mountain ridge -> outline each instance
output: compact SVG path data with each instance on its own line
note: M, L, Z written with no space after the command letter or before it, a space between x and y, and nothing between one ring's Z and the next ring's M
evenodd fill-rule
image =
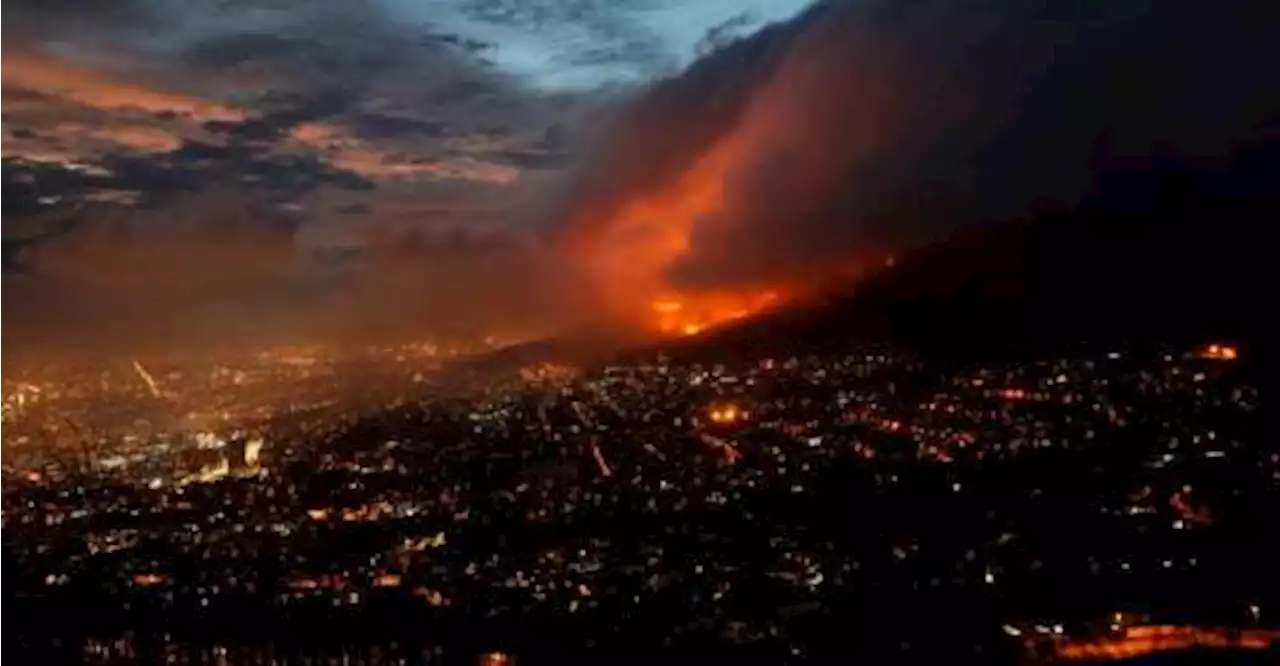
M1262 271L1268 260L1263 234L1267 220L1274 220L1280 199L1258 180L1165 167L1101 178L1100 192L1074 209L1046 209L1035 217L969 226L943 241L907 252L890 268L814 300L669 345L665 351L679 356L718 358L746 357L789 350L800 352L838 347L854 339L864 342L888 342L928 354L950 358L982 358L1039 353L1077 345L1135 343L1197 344L1207 340L1227 340L1249 347L1260 328ZM1241 161L1250 170L1276 161L1249 154Z

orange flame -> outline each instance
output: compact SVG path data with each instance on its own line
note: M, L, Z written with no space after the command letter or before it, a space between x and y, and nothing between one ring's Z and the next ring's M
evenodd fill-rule
M713 408L709 413L709 417L713 423L733 423L737 421L741 415L737 407L733 405L729 405L718 408Z
M729 206L725 198L729 176L744 164L758 148L765 129L762 123L748 121L729 132L665 188L655 193L631 199L599 227L587 263L588 270L603 293L608 308L627 319L638 319L645 327L667 335L695 335L713 327L759 313L779 301L782 292L775 286L710 291L675 288L666 277L671 267L690 256L693 231L697 224L720 223Z
M1120 637L1105 640L1064 642L1055 648L1059 657L1070 660L1125 660L1160 652L1184 650L1197 647L1206 648L1269 649L1280 637L1280 631L1261 629L1240 629L1210 628L1187 626L1153 625L1126 628Z
M746 318L767 308L779 300L775 290L766 290L761 292L741 294L720 292L679 295L668 294L652 302L653 319L652 324L658 331L668 334L677 333L685 335L695 335L709 328L725 323Z
M1210 344L1199 354L1202 358L1228 361L1232 361L1238 359L1238 352L1236 348L1228 345L1216 344Z

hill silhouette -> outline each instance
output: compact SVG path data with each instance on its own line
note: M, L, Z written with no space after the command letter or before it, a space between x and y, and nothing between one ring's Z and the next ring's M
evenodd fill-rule
M1045 210L1031 218L972 226L939 243L907 253L895 265L850 288L670 347L674 356L725 360L776 353L805 353L847 345L851 340L894 343L936 357L962 359L1013 357L1085 345L1152 342L1182 344L1224 339L1249 347L1262 323L1262 268L1271 257L1264 235L1268 220L1275 220L1280 199L1267 179L1280 171L1280 149L1271 144L1240 152L1227 170L1191 169L1179 163L1152 161L1136 169L1111 169L1099 177L1096 194L1072 209Z

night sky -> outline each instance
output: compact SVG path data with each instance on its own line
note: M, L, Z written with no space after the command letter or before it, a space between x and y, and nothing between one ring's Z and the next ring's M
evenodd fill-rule
M1101 176L1172 162L1209 170L1230 169L1240 149L1276 139L1280 94L1280 23L1266 2L810 2L791 0L558 0L117 2L5 0L3 87L5 351L60 344L137 346L270 338L428 334L536 336L591 320L601 277L590 257L629 262L629 247L666 232L681 214L687 248L660 264L660 281L686 290L812 281L984 220L1020 218L1042 208L1069 208L1096 195ZM712 210L683 207L635 230L618 224L630 202L688 198L688 175L708 153L727 144L734 156L713 174L722 201ZM1144 206L1141 189L1109 193L1119 205ZM1233 187L1275 187L1256 173L1231 182Z

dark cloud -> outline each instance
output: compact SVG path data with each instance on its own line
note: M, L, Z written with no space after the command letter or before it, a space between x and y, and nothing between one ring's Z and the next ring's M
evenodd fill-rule
M700 56L708 55L726 47L743 37L744 29L756 23L758 19L749 12L744 12L726 20L720 24L708 29L704 37L696 46L696 50Z
M554 233L571 241L584 234L590 236L598 225L606 224L611 215L632 196L662 189L678 177L683 169L734 124L755 92L764 83L798 36L825 17L829 9L821 4L790 23L769 26L747 39L734 42L708 57L698 61L678 77L659 81L619 111L599 121L596 135L587 147L559 205L554 205L549 218L556 220Z
M402 117L389 114L367 113L359 113L349 117L344 121L356 135L366 138L376 139L407 136L440 137L447 133L448 127L444 122L408 117Z
M568 157L561 153L538 151L503 151L499 153L504 161L529 169L559 169L568 165Z
M360 203L336 207L336 212L342 215L364 215L369 213L371 209L368 205Z
M311 2L163 3L146 0L127 0L110 12L101 11L100 3L20 3L5 32L27 37L6 50L5 101L25 95L30 113L13 118L6 103L6 126L20 132L32 132L52 114L65 114L67 109L95 109L115 114L140 109L150 113L134 122L157 122L184 139L206 144L244 143L287 144L300 126L323 122L335 139L354 138L345 145L357 154L348 161L401 177L407 174L458 174L475 169L386 169L370 166L387 160L372 154L394 153L420 161L443 156L438 144L450 137L474 132L477 126L540 126L550 121L539 100L447 42L429 37L431 33L391 2L354 3L326 0ZM102 18L93 34L84 34L77 28L98 18ZM307 150L332 153L329 146L307 145Z
M5 291L17 295L4 331L82 330L84 321L169 341L235 330L347 332L361 325L384 331L474 330L502 325L529 330L572 318L582 277L530 239L532 217L581 257L626 257L612 249L654 229L613 228L620 215L646 200L655 230L684 225L685 247L660 266L666 282L707 287L802 279L979 220L1023 216L1042 207L1068 207L1102 196L1138 207L1152 186L1112 177L1157 161L1225 163L1234 148L1272 130L1278 100L1276 22L1259 2L1228 0L1208 6L1178 2L821 2L796 19L735 40L749 20L730 20L707 35L712 54L638 94L625 90L554 94L537 86L631 68L651 72L672 64L659 31L636 32L612 2L538 3L452 2L432 7L504 28L472 34L408 3L287 0L283 2L181 3L129 0L121 3L21 3L6 25L5 103L5 267L23 272ZM598 36L596 46L525 52L498 39L506 28L538 25ZM716 206L673 205L686 193L719 192ZM32 219L13 235L9 214ZM549 200L541 188L563 184Z
M39 212L42 208L39 200L41 196L40 189L36 183L36 177L31 174L19 174L17 169L11 168L3 168L0 172L3 176L3 199L0 203L0 209L5 220L10 220L29 216ZM5 224L6 230L11 225Z
M456 42L432 38L424 26L387 11L395 3L305 2L63 2L11 4L6 0L5 57L4 258L7 348L93 344L180 345L243 333L276 338L357 334L366 318L372 330L422 334L534 326L536 311L511 302L510 316L485 291L514 294L502 280L538 284L543 277L494 271L489 260L520 263L523 250L497 255L466 242L449 259L403 252L384 258L360 230L385 218L403 227L470 224L490 231L504 218L502 189L519 174L500 149L470 149L477 127L506 129L509 148L535 150L552 116L539 110L543 102L483 65ZM84 341L84 330L113 331ZM480 211L466 200L479 198L488 207ZM400 293L415 294L406 306Z
M934 238L962 225L1031 215L1042 208L1061 208L1120 194L1098 187L1107 174L1149 168L1158 159L1210 169L1226 166L1238 145L1276 137L1280 71L1262 64L1280 60L1280 22L1261 2L1031 3L1010 1L980 3L826 2L798 20L717 52L685 75L657 86L617 122L599 155L588 161L560 219L569 219L569 237L610 244L608 228L622 207L639 200L679 199L680 180L716 149L732 155L713 176L725 185L720 203L688 221L690 248L666 267L669 282L704 287L793 280L854 263L859 257ZM654 228L670 226L671 220L654 219Z
M471 52L480 52L494 47L493 43L464 37L452 34L440 34L438 35L431 35L430 38L437 40L443 43L456 45L465 49Z
M8 20L3 24L5 36L20 39L30 39L33 33L64 32L85 29L95 26L102 28L118 28L132 25L143 28L155 25L153 8L147 2L136 0L121 0L113 2L95 2L91 0L5 0L4 9Z
M403 332L526 330L573 320L577 286L564 263L529 239L531 211L544 209L546 188L628 96L620 87L679 65L705 28L684 26L678 10L650 3L585 0L520 3L462 0L432 3L334 0L122 1L5 0L5 265L8 339L71 345L89 331L112 331L122 345L160 341L175 345L244 332L330 335L367 328ZM625 141L708 141L710 121L688 128L669 125ZM690 75L710 83L717 103L751 85L717 82L713 62ZM727 49L757 52L749 61L764 61L782 52L762 38ZM644 99L623 117L634 123L668 102ZM658 181L666 171L661 162L635 172ZM728 17L718 10L698 19L712 25ZM675 84L663 99L693 97Z
M356 97L351 91L333 89L321 91L314 91L309 94L278 94L270 96L260 104L261 111L255 117L239 122L211 121L204 124L206 128L236 140L248 142L273 142L287 137L289 131L304 123L332 118L340 115L351 107Z
M186 63L195 68L212 70L240 66L260 66L282 77L315 77L325 72L337 81L351 81L399 64L405 46L366 41L369 32L377 32L380 26L370 24L366 17L354 24L346 16L342 25L326 21L309 20L299 26L298 34L280 34L273 32L219 35L196 42L181 54Z
M68 169L55 165L5 160L0 170L3 181L3 214L6 221L6 231L16 226L22 226L19 221L46 212L50 206L47 202L53 199L112 187L113 182L110 174L94 173Z

